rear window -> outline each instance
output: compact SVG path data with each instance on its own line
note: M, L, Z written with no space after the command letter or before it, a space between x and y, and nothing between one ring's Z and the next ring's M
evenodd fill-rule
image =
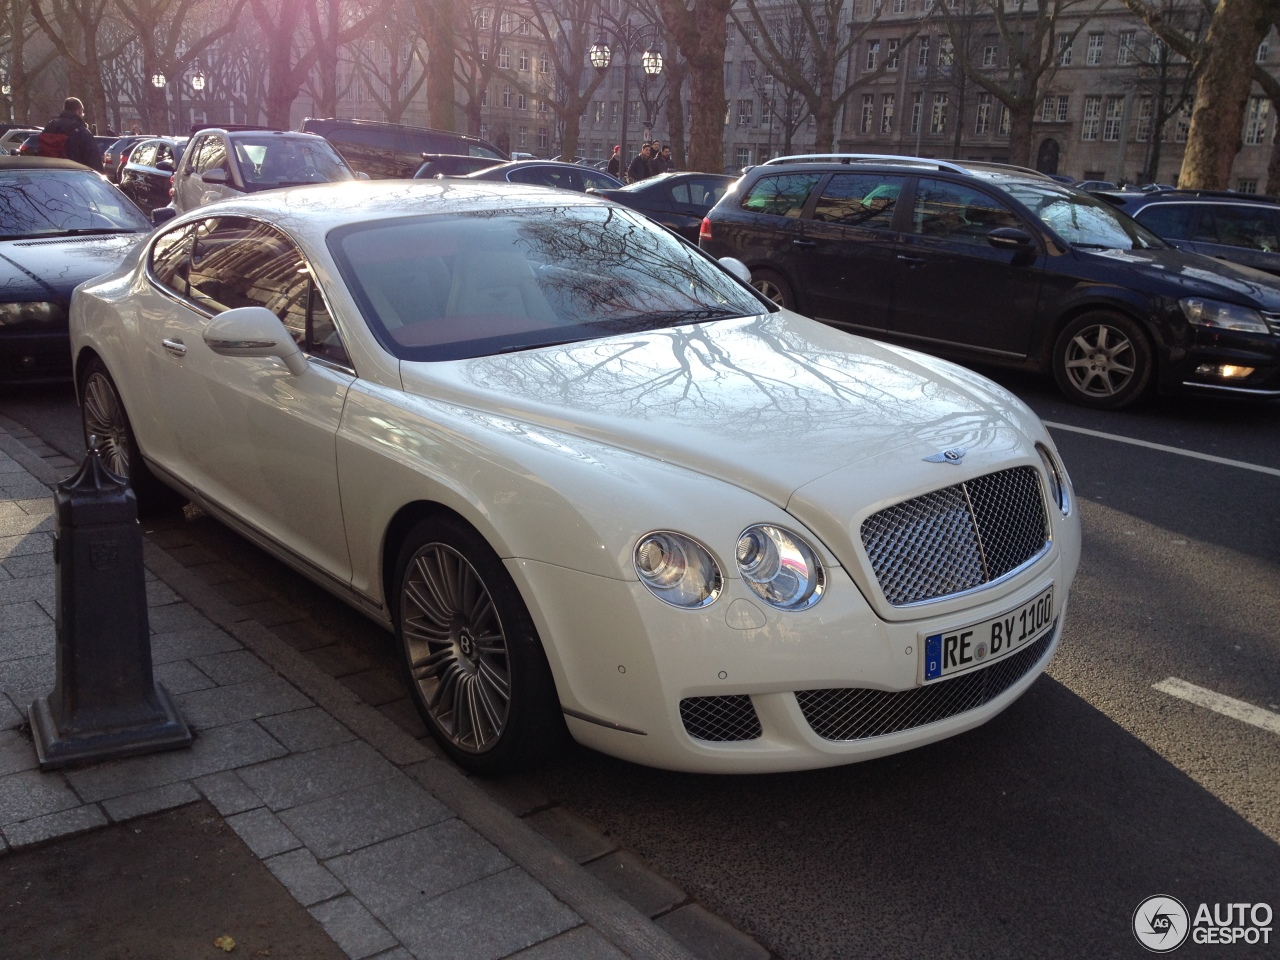
M1136 213L1135 219L1164 239L1190 239L1196 223L1198 208L1188 204L1154 204Z
M742 201L742 209L751 212L798 219L802 212L809 194L823 175L815 174L788 174L763 177L752 186Z
M1269 252L1280 250L1273 210L1266 208L1223 204L1207 210L1195 239L1229 246Z

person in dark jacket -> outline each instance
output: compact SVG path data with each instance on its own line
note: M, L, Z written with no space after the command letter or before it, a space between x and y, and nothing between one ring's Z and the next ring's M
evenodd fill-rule
M628 182L633 183L646 179L653 174L650 168L651 147L647 141L641 144L640 152L631 162L628 168L627 175Z
M70 97L64 101L64 111L46 126L39 136L39 155L43 157L59 157L69 159L101 172L103 168L102 153L85 121L83 104L78 98Z
M610 175L620 178L622 173L621 167L622 163L620 154L621 148L620 144L615 146L607 167L607 171Z

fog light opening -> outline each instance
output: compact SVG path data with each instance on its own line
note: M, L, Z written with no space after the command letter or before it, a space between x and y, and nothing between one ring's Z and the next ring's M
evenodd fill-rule
M1196 368L1197 375L1226 379L1236 379L1247 378L1255 372L1255 368L1244 366L1228 364L1202 364Z

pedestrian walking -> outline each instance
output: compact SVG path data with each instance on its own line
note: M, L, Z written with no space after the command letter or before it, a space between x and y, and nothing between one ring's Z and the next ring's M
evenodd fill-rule
M641 144L640 151L630 164L627 173L627 182L634 183L646 179L653 174L650 167L651 146L647 141Z
M64 108L61 114L50 122L39 135L39 155L43 157L66 158L82 164L100 172L103 170L102 155L84 118L84 109L82 101L75 97L69 97L64 102Z
M607 172L614 177L621 178L622 174L621 145L615 145L611 157L607 166Z

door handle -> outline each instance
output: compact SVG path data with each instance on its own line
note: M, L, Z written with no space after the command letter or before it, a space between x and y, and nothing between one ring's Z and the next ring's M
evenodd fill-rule
M162 344L167 351L176 356L180 357L184 356L186 352L186 348L183 342L178 339L163 339Z
M811 240L795 239L791 242L796 246L804 248L812 248L817 246L816 242Z
M914 266L926 263L926 258L914 257L900 254L896 256L898 260Z

